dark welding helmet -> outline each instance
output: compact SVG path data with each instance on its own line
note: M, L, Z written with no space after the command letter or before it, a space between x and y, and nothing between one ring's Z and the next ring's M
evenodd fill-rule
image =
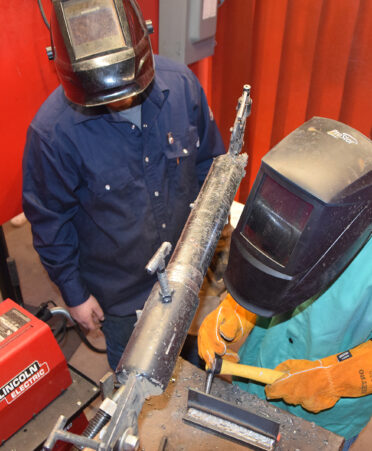
M337 121L315 117L290 134L264 156L260 169L237 226L232 235L231 246L228 265L224 278L227 288L237 302L248 310L267 317L292 310L301 303L325 290L346 267L371 236L372 225L372 142L359 132Z
M78 105L93 106L108 103L137 95L146 89L154 78L154 63L149 35L151 31L151 22L144 21L140 10L135 0L53 0L53 5L51 17L51 34L53 54L57 72L67 98Z

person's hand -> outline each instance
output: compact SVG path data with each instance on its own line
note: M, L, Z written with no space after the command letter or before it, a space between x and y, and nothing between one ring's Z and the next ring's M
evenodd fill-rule
M90 331L95 330L100 328L100 322L104 320L104 313L99 304L96 298L91 294L88 299L80 305L73 307L69 307L70 313L74 320L86 329Z
M198 348L199 356L206 361L206 369L211 369L215 358L215 354L222 356L231 361L237 362L239 359L238 354L227 347L229 343L235 343L243 337L247 335L255 325L256 315L243 308L228 294L217 308L207 315L200 327L198 334Z
M268 399L282 399L289 404L295 405L299 404L307 410L315 413L334 406L340 397L334 394L331 386L328 372L328 368L324 368L321 361L297 360L287 360L274 368L287 374L272 384L265 387L266 395Z
M267 399L282 399L289 404L300 405L307 410L315 413L333 407L341 397L359 397L372 393L372 384L368 378L372 371L372 342L371 340L348 351L316 361L302 360L287 360L274 368L287 374L272 384L265 387Z

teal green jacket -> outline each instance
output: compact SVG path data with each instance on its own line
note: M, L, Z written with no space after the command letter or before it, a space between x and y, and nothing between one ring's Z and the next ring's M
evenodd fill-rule
M352 262L327 291L315 300L310 300L301 305L289 314L277 316L269 319L260 317L250 335L239 351L240 363L269 368L274 368L280 363L288 359L302 359L315 360L348 350L372 338L372 240L371 238ZM338 434L348 439L358 434L367 423L372 415L372 394L358 398L341 398L333 408L314 414L298 406L289 405L282 401L269 401L274 405ZM241 380L235 382L243 389L265 400L264 385Z

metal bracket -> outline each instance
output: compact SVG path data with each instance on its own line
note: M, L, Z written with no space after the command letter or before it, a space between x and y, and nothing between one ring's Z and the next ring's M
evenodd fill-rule
M115 387L115 380L114 373L110 371L111 372L107 372L100 380L99 383L101 396L102 400L103 400L108 397L112 397Z
M98 451L137 451L139 447L138 428L138 416L141 409L147 393L147 381L143 381L141 377L131 373L128 377L126 384L121 386L111 398L106 398L101 405L101 410L107 412L111 421L106 425L102 422L101 426L94 429L95 436L99 433L104 425L105 429L99 439L71 433L64 430L67 420L64 416L60 416L49 436L44 444L44 450L51 451L58 440L73 444L80 449L85 447ZM102 406L108 401L111 403L110 412Z
M168 256L172 249L172 246L170 242L163 242L162 244L151 259L146 266L146 271L152 276L156 271L160 287L160 292L162 299L163 303L168 303L172 301L172 296L173 292L170 288L167 276L165 269L165 258Z
M195 425L231 440L236 441L244 445L252 445L257 449L261 449L269 451L274 450L276 445L280 438L279 431L280 427L279 423L273 421L255 414L234 404L196 390L189 389L187 407L187 412L182 419L188 423Z

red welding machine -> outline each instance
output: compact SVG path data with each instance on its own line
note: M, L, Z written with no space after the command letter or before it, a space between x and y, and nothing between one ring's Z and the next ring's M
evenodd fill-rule
M73 382L64 356L48 325L35 317L17 304L8 299L0 304L0 444L7 439L66 389Z

